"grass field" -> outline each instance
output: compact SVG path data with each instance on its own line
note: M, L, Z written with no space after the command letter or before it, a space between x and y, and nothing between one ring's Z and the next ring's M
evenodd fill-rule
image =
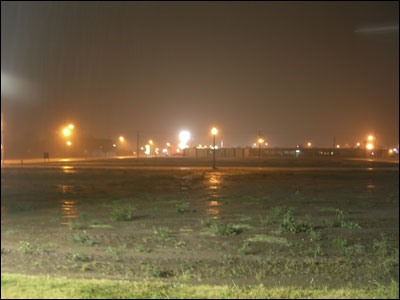
M135 170L56 168L51 169L29 168L11 168L2 170L1 209L2 213L1 242L2 297L73 298L109 298L119 294L121 298L184 298L188 297L235 298L380 298L398 298L399 228L399 203L398 168L387 169L299 170L294 169L244 170Z

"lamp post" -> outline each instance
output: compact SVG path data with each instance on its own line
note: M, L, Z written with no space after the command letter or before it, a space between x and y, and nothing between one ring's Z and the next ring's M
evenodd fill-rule
M218 131L215 127L213 128L212 128L211 132L213 136L213 170L217 169L216 168L215 157L215 137L218 132Z
M262 152L261 151L262 144L264 143L264 139L260 137L258 140L259 146L259 157L261 161Z

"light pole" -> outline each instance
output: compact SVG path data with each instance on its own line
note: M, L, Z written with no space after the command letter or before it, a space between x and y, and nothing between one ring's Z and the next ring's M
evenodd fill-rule
M215 157L215 137L218 132L218 131L215 127L213 128L212 128L211 132L213 136L213 170L217 169L216 168Z
M259 146L259 157L261 161L261 156L262 154L261 149L263 142L264 144L264 139L260 137L258 140Z

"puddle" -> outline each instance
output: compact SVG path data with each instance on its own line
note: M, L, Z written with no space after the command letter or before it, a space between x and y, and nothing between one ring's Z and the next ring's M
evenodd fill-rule
M60 169L62 169L64 173L69 174L75 174L76 172L75 168L71 166L64 166Z
M75 219L78 218L78 211L75 200L61 200L61 217L62 219L61 224L65 225L69 225L68 224L71 219Z

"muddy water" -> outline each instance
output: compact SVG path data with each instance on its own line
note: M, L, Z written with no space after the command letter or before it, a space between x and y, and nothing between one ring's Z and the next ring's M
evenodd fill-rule
M62 168L35 169L13 168L3 170L1 180L1 214L2 246L7 254L2 256L2 271L30 273L62 274L66 272L71 276L105 276L113 278L145 276L147 271L136 261L149 262L169 271L176 277L189 265L195 280L230 282L235 271L235 282L258 281L269 283L286 281L297 284L304 281L304 270L314 270L322 283L367 282L375 278L369 276L378 272L370 258L375 256L372 244L383 233L390 237L391 249L398 249L398 205L399 201L398 170L374 169L339 170L259 169L222 169L215 171L200 169L151 170L87 169L66 165ZM322 236L318 243L325 255L320 258L318 270L312 263L316 246L305 233L298 234L282 233L278 236L288 240L290 247L245 242L252 237L261 235L277 236L281 216L276 220L271 219L271 212L278 208L284 212L288 209L293 210L296 221L308 217ZM248 228L239 234L231 236L209 236L203 224L205 220L244 225ZM343 250L333 247L331 241L334 236L347 239L350 245L361 245L364 252L357 257L364 261L358 268L349 269L352 257L345 256ZM109 216L113 207L125 207L135 205L134 219L129 222L113 222ZM20 249L20 241L27 241L36 247L50 243L54 244L47 253L35 252L27 261ZM361 229L354 231L326 225L326 221L336 224L336 209L342 210L346 220L359 224ZM82 271L80 262L70 262L70 255L78 251L84 253L95 260L89 271ZM92 247L71 242L71 238L78 233L98 243ZM160 227L167 228L173 238L164 240L153 233ZM71 231L68 222L81 222L85 228ZM108 229L93 229L88 226L94 222L112 226ZM110 248L121 253L118 261L108 252ZM176 212L176 204L186 204L185 212ZM379 280L389 280L389 275L381 274ZM334 261L339 257L343 260L343 265ZM313 272L308 279L317 278Z

